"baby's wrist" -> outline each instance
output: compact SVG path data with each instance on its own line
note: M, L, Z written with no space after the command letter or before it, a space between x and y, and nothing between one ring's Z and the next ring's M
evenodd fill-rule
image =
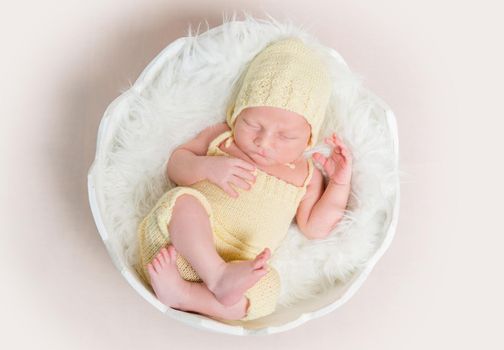
M328 185L331 184L338 186L348 186L350 183L350 181L346 182L337 182L334 180L333 179L329 178Z
M209 166L210 158L209 156L199 156L198 168L196 169L194 169L200 173L200 174L206 178L206 174L207 176Z

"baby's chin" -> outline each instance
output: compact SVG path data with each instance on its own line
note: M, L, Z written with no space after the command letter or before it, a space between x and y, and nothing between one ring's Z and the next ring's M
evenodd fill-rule
M255 163L263 165L271 165L277 162L268 157L261 156L260 154L256 153L249 153L248 155Z
M254 164L265 166L275 166L282 165L287 163L289 162L280 162L275 159L268 157L264 157L258 154L249 154L249 157L256 163Z

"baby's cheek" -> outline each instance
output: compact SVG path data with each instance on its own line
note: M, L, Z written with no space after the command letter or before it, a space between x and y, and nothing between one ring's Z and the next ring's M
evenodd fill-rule
M241 142L251 142L253 139L253 134L247 130L239 129L241 130L236 129L238 130L235 130L235 140L237 140Z
M276 150L276 157L278 161L286 161L295 158L299 155L299 151L295 148L290 147L286 147L284 148L280 148Z

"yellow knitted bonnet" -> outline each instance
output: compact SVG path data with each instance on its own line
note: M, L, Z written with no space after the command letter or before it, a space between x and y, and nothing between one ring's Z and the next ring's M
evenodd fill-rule
M270 44L255 56L249 66L235 100L231 102L227 110L226 120L233 133L236 119L240 112L247 107L264 106L281 108L299 114L305 118L311 127L311 136L306 150L315 145L317 141L320 128L323 122L331 93L331 82L327 68L313 50L309 48L298 38L288 38L276 41Z

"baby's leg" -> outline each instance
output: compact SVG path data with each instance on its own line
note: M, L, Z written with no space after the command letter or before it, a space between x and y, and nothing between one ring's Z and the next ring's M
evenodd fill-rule
M178 272L176 264L176 253L175 249L172 245L168 245L167 248L162 248L147 267L148 272L150 276L151 283L158 299L166 305L179 310L196 312L210 316L214 316L229 320L238 320L245 315L249 305L247 298L243 296L237 303L231 306L225 306L218 302L213 293L208 289L204 283L193 282L189 282L181 278Z
M168 226L168 230L171 241L180 255L184 257L199 275L208 288L222 305L232 305L243 299L243 294L267 273L266 261L270 256L270 252L267 248L253 260L227 263L219 256L214 245L213 234L208 214L198 199L191 195L184 194L178 197L174 206L172 216Z

